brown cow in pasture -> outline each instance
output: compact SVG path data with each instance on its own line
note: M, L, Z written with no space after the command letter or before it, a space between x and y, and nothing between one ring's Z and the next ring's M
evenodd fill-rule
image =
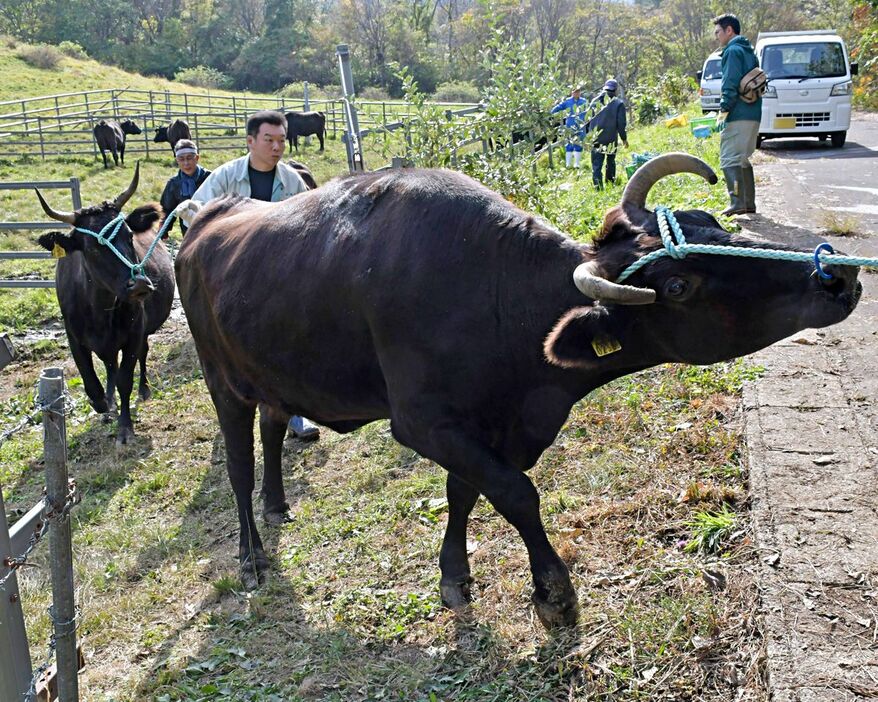
M108 168L106 150L112 153L114 163L117 167L121 161L124 166L124 155L126 143L126 136L130 134L135 135L141 134L142 130L129 118L120 123L112 120L100 120L93 128L93 135L103 158L104 168Z
M650 259L623 284L613 282L630 264L663 247L655 214L645 207L650 188L667 175L691 172L715 184L718 177L706 163L688 154L665 154L644 164L627 183L620 205L608 211L601 230L590 243L576 241L463 174L446 170L407 169L346 176L277 204L230 196L210 202L194 218L175 262L180 295L225 440L226 466L238 508L240 573L246 588L261 584L270 565L254 519L254 420L257 407L264 460L263 515L270 525L289 518L280 465L288 417L301 414L343 434L380 419L389 419L394 439L447 469L448 522L439 555L441 599L453 608L469 601L471 577L465 537L469 515L481 495L518 531L528 551L536 613L547 627L576 622L578 601L566 566L550 543L541 520L539 494L526 473L554 441L575 403L609 381L665 362L708 364L749 354L805 328L823 327L843 321L857 305L862 288L853 267L824 266L832 280L814 276L814 264L712 254ZM674 212L688 243L757 248L787 248L726 231L709 212L687 210Z
M168 142L173 153L177 142L181 139L192 139L188 123L181 119L176 119L168 125L157 128L153 141L155 143L159 143Z

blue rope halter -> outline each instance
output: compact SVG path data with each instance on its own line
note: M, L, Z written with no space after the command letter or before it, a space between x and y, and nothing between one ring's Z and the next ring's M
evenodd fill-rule
M834 254L831 246L825 242L816 247L814 252L793 252L774 249L761 249L711 244L691 244L686 241L683 231L671 210L664 206L656 206L655 212L664 248L652 251L631 264L621 273L616 282L621 283L642 267L660 258L667 256L677 259L685 258L689 253L711 254L791 261L813 261L817 274L822 278L828 280L834 277L822 269L822 265L829 264L855 266L878 267L878 258L854 257Z
M129 268L132 279L144 275L144 267L151 256L160 239L162 238L175 217L176 213L172 212L165 220L143 258L139 263L133 263L113 245L113 240L120 230L122 225L125 221L125 216L121 212L114 219L109 222L98 232L82 227L74 227L75 230L96 238L99 244L107 246L115 255L123 263ZM111 228L112 232L107 237L106 234Z

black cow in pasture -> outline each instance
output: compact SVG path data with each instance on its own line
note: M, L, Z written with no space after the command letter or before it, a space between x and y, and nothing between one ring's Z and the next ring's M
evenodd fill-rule
M144 401L151 395L147 377L148 337L162 325L170 313L174 290L173 265L163 242L159 241L140 274L123 263L110 248L91 235L73 229L67 233L53 232L41 236L38 241L45 249L65 252L56 267L56 291L71 351L91 405L98 413L106 413L115 407L115 389L119 389L120 407L116 445L127 444L134 435L130 413L130 403L135 365L140 362L139 396ZM134 209L122 222L111 242L118 252L134 265L139 263L154 240L153 224L160 218L161 209L154 203ZM49 217L76 227L100 233L105 226L120 215L120 211L136 190L139 178L139 163L129 187L113 201L71 212L54 212L37 189L42 207ZM105 364L107 383L105 389L94 371L92 352ZM107 231L104 236L109 238L113 231Z
M135 135L141 134L142 130L131 120L127 119L120 123L112 120L100 120L93 128L93 135L103 158L104 167L108 169L107 150L112 153L114 164L118 166L120 162L124 165L124 155L126 143L126 136L130 134Z
M446 468L449 519L439 557L442 601L455 608L467 604L472 580L466 546L467 518L481 494L520 532L529 554L536 612L546 626L569 625L577 619L577 598L566 566L550 544L541 521L538 493L526 473L554 440L575 403L610 380L665 362L707 364L748 354L807 327L824 327L844 320L857 305L862 289L855 268L830 266L832 281L816 277L813 264L715 255L665 256L639 269L625 285L613 282L630 263L663 246L656 219L645 205L651 187L664 176L691 171L716 184L718 178L705 162L686 154L666 154L640 167L592 243L578 243L465 175L447 170L399 170L344 177L277 204L232 197L213 201L195 216L175 263L180 294L225 439L227 469L239 509L241 581L250 589L261 583L269 564L254 521L254 415L258 406L264 457L263 514L270 525L285 521L288 509L281 477L282 447L289 415L304 415L340 433L388 417L395 440ZM706 211L676 211L687 242L763 248L768 244L728 232Z
M159 143L168 142L173 153L177 142L181 139L192 139L188 123L181 119L176 119L167 126L157 128L153 141L155 143Z
M298 152L298 136L305 136L316 135L320 143L320 151L324 151L325 125L326 120L324 112L297 112L293 111L285 113L287 124L287 138L290 144L290 149L295 148Z

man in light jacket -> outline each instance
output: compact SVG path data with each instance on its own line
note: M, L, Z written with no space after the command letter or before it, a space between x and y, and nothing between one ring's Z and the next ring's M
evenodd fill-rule
M195 206L190 206L190 210L224 195L236 194L264 201L277 202L306 191L308 187L295 169L280 160L286 148L286 131L287 123L284 115L277 111L265 110L252 114L247 121L247 142L249 154L224 164L215 169L192 196ZM319 436L319 428L304 417L293 416L290 420L289 430L295 437L305 440L316 440Z
M756 212L754 171L749 159L756 147L762 110L762 97L750 104L741 99L739 91L741 80L749 72L758 66L758 61L751 43L740 34L741 29L739 19L734 15L726 14L714 18L714 34L722 49L721 61L722 79L720 110L717 120L717 126L722 129L720 145L720 165L723 172L730 198L730 206L722 213L729 216Z

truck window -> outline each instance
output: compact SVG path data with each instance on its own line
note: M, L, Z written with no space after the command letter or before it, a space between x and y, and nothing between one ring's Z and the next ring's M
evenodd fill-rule
M842 77L848 73L841 44L837 42L814 42L783 45L771 45L764 48L761 65L769 79Z
M721 59L713 59L706 62L703 71L702 80L714 80L722 78L721 67Z

